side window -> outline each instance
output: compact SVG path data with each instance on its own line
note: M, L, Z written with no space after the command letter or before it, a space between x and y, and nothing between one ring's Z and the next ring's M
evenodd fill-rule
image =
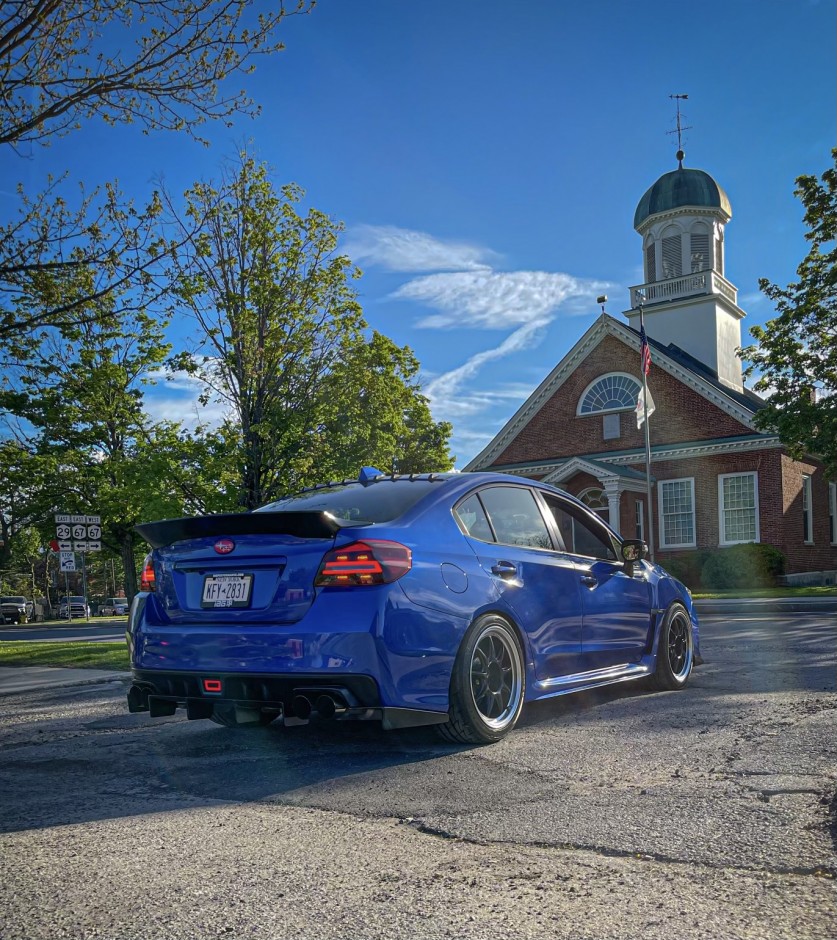
M546 524L531 491L523 487L496 486L486 488L479 493L499 543L545 549L552 549L552 544Z
M617 557L613 540L608 531L575 507L551 496L545 494L545 500L554 518L564 543L566 552L615 562Z
M468 535L476 539L487 541L495 541L487 518L477 495L473 494L459 504L455 511L457 517Z

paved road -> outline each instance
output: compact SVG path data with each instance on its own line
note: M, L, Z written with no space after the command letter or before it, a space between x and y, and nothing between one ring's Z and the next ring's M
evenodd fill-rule
M705 617L704 665L684 692L652 694L627 686L528 707L522 727L490 749L441 745L428 730L389 735L361 725L230 731L206 723L126 714L121 683L4 697L0 711L0 912L0 938L325 938L590 938L824 940L837 937L837 694L837 627L833 613L781 614L768 622L758 612Z
M88 640L109 640L124 639L127 622L127 617L111 618L91 619L89 623L82 620L33 624L0 626L0 641L19 640L54 641L58 640L63 641L83 639Z

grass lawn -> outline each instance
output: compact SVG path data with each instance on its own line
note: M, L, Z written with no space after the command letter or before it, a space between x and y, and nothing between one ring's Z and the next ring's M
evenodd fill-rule
M6 641L0 639L0 666L48 666L119 670L126 671L130 669L127 646L124 641L66 642L41 642L10 640Z
M800 586L796 587L785 587L763 588L748 590L702 591L693 592L694 599L742 598L819 597L832 597L837 596L837 587L831 586Z

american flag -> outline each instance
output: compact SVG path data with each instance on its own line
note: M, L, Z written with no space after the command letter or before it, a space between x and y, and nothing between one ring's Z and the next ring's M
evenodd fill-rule
M651 356L644 325L640 329L641 345L641 366L645 375L649 374L651 362Z

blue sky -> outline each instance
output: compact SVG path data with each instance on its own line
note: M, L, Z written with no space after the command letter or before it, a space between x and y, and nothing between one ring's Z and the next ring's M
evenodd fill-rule
M657 177L676 167L672 93L684 93L685 164L709 171L730 196L734 215L726 231L726 275L738 288L746 327L769 319L772 308L757 290L759 276L786 284L806 251L800 206L792 193L795 176L826 170L835 141L835 4L829 0L708 0L687 6L654 0L595 0L574 4L558 0L320 0L311 15L286 21L284 53L258 62L256 74L241 81L264 108L261 117L208 128L209 149L176 135L94 124L46 149L0 157L4 192L19 180L34 189L48 172L65 171L88 187L117 177L123 189L142 202L160 176L175 193L214 175L242 141L274 168L277 183L296 181L307 191L307 202L346 223L345 249L365 272L359 288L368 324L415 350L436 418L454 422L452 448L461 467L482 448L599 314L596 294L609 294L608 312L618 317L628 305L628 287L642 282L640 239L631 226L635 204ZM181 416L192 389L170 383L154 393L155 413ZM188 325L176 322L173 335L182 335Z

